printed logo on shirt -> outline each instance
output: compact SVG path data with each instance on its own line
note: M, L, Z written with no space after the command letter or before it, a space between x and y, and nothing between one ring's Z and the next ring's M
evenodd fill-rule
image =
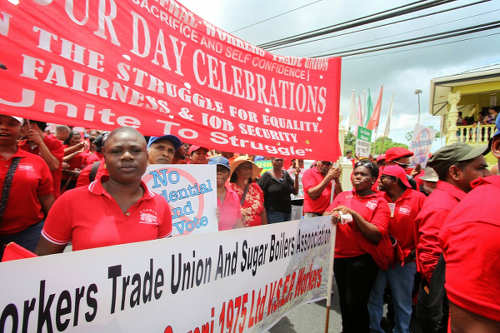
M22 170L26 171L31 172L34 170L32 165L24 165L20 164L19 166L18 164L18 170Z
M399 213L405 215L410 215L410 211L411 211L409 207L400 207L399 209Z
M157 212L151 209L145 209L141 211L140 212L140 219L139 223L146 224L157 225L159 224L158 219Z
M370 209L370 210L374 210L377 206L377 201L375 200L371 200L366 203L366 207Z

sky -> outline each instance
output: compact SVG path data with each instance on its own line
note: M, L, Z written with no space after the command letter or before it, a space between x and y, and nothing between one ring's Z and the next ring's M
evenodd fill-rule
M500 28L438 41L379 52L342 58L342 70L340 111L344 119L348 118L353 88L358 93L370 90L375 105L381 84L384 88L381 117L378 133L383 133L391 99L394 95L393 116L391 120L391 131L389 137L398 142L408 144L405 135L414 128L417 121L418 107L416 89L423 90L420 96L421 124L439 129L440 119L429 114L430 82L433 78L461 73L469 70L500 63ZM213 24L255 45L354 19L412 2L408 1L384 0L271 0L179 0L183 5ZM500 16L500 1L495 0L411 21L297 46L273 51L278 55L310 56L378 44L451 30L498 20ZM478 0L460 0L400 17L396 19L406 18L471 3ZM438 139L433 145L433 151L442 145ZM304 6L283 16L279 14ZM278 15L280 16L261 23L255 23ZM364 27L381 24L378 22Z

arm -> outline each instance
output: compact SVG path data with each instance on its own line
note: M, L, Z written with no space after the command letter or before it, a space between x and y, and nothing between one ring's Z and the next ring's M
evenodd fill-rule
M450 316L450 320L451 332L456 333L487 333L500 332L500 322L495 321L485 317L477 315L462 308L456 305L452 302L449 303Z
M54 254L63 252L63 251L66 246L66 244L62 245L53 243L48 240L42 235L41 234L37 247L35 251L35 253L39 256Z
M307 190L307 192L311 199L316 200L314 199L318 199L323 191L331 181L333 179L333 175L332 168L331 168L321 182L315 186L312 187Z
M300 169L295 169L295 175L293 183L293 189L292 193L295 195L299 194L298 193L299 187L299 177Z
M371 223L367 221L359 214L355 211L347 207L343 206L338 206L333 210L332 221L340 222L340 217L338 214L339 212L343 214L351 214L354 221L365 238L372 243L376 245L379 243L382 238L382 234L378 228L378 227Z
M443 223L447 216L449 211L441 209L417 217L417 221L421 221L418 226L417 254L420 273L423 274L427 281L430 281L434 269L437 264L439 257L442 252L440 244L439 233Z
M29 140L33 142L38 145L40 155L45 161L49 167L50 171L54 171L60 168L60 162L58 158L53 155L45 143L43 139L43 135L34 129L30 129L27 135Z
M81 142L77 144L70 147L64 149L64 156L68 155L77 151L79 151L83 149L85 145L84 142Z
M63 159L64 162L67 162L82 152L82 150L77 150L77 151L70 153L69 154L64 156Z
M45 215L46 216L47 216L50 209L55 200L53 194L48 194L46 195L41 195L39 196L39 200L40 202Z
M263 209L261 213L262 225L267 225L268 223L267 217L267 213L265 207L263 207Z

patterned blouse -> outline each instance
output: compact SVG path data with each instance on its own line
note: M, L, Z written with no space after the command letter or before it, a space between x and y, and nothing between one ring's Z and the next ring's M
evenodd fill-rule
M243 224L247 227L254 226L258 226L262 225L262 220L261 215L263 211L264 207L264 194L261 188L256 182L252 182L249 186L245 199L241 209L242 216L242 220ZM240 188L236 183L229 183L231 188L237 193L241 201L243 195L244 189Z

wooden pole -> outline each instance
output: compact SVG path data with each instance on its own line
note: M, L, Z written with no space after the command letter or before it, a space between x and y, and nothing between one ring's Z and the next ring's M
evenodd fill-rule
M336 229L336 225L332 225L331 232L331 241L330 239L331 246L330 259L331 259L329 267L328 283L327 288L327 295L326 300L327 304L326 309L325 332L328 333L331 304L331 300L332 290L334 278L334 255L335 249Z

